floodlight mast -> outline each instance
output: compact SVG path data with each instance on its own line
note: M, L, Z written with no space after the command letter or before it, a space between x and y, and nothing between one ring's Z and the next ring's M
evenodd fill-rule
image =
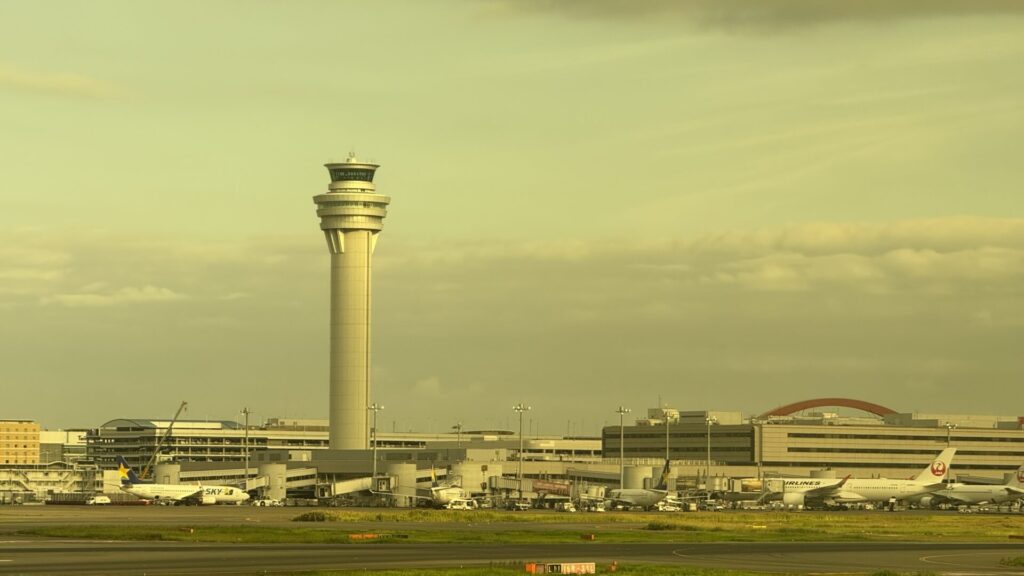
M532 407L520 403L514 406L513 405L513 410L519 414L519 448L518 457L517 482L519 493L519 497L522 498L522 469L524 445L523 440L523 416L524 412L530 411Z
M706 434L707 446L707 465L705 477L705 486L706 490L710 491L711 461L711 426L718 423L718 418L707 414L705 419L707 428Z
M385 408L383 407L385 406L374 403L367 407L367 410L373 412L371 433L372 455L372 475L371 492L375 492L377 489L376 485L377 471L377 413Z
M620 484L620 488L624 488L624 415L632 411L631 409L620 406L616 411L620 417L620 456L619 460Z

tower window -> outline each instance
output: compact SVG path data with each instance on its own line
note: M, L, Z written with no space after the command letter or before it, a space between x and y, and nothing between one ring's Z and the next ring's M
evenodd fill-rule
M332 181L359 181L372 182L374 174L374 170L362 169L340 168L332 168L330 171Z

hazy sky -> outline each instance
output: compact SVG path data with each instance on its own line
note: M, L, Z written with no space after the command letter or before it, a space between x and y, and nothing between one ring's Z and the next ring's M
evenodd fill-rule
M542 433L595 432L621 403L638 413L662 400L681 409L761 410L818 396L852 396L906 411L1020 414L1024 362L1024 3L1013 0L816 2L809 0L553 0L86 2L0 2L0 418L33 418L47 427L95 426L116 417L170 417L182 399L190 402L189 418L233 419L246 404L257 417L326 417L329 258L311 198L327 188L325 162L355 151L382 164L376 184L393 199L374 261L374 400L385 404L381 428L443 430L460 420L469 428L514 426L513 403L532 403L531 426Z

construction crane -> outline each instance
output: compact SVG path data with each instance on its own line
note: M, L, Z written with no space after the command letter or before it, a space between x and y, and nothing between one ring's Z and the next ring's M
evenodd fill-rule
M169 437L175 423L181 414L187 407L187 402L182 401L177 411L168 426L166 431L159 440L149 461L142 470L139 476L140 479L144 479L148 478L150 470L154 465L163 445Z

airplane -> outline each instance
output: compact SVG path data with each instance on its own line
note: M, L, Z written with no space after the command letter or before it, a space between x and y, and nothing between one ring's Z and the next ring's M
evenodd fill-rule
M166 484L148 483L141 480L122 457L118 456L116 460L118 464L118 471L121 481L121 490L145 500L150 500L158 502L171 502L177 504L240 504L249 499L249 494L240 488L221 486L210 486L182 484Z
M841 479L803 478L772 479L768 481L770 492L769 496L778 499L781 495L781 500L787 508L796 508L814 505L838 506L851 503L908 500L914 497L936 492L944 487L943 481L947 476L950 464L955 453L956 448L947 448L929 465L914 478L909 480L877 478L873 479L854 479L849 476Z
M443 507L443 508L451 510L475 510L479 508L479 504L476 500L465 498L455 498L448 501Z
M670 461L666 459L658 484L651 489L630 489L620 488L609 491L606 498L613 505L634 506L648 508L655 506L664 501L675 504L680 504L678 498L672 496L667 489L667 481L670 471Z
M449 508L449 505L455 502L463 502L473 500L471 494L455 482L461 482L461 478L456 477L455 481L449 479L445 481L439 481L433 468L431 470L431 486L429 487L430 495L428 496L417 495L411 496L417 499L429 502L431 507L438 508ZM417 488L417 490L427 490L422 488Z
M435 507L445 507L450 503L455 501L471 499L469 493L459 486L432 486L430 489L431 493L430 500Z
M911 501L922 507L933 507L940 504L963 505L975 505L1011 503L1024 497L1024 464L1016 470L1014 477L1008 483L995 485L980 485L957 483L947 484L941 489Z

